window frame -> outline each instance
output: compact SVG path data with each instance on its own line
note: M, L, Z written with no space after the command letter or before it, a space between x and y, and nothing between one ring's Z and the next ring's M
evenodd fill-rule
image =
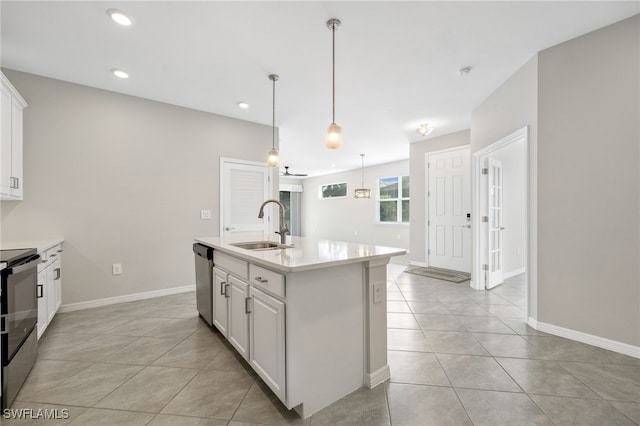
M402 186L403 178L408 178L410 184L410 175L392 175L390 176L384 176L376 178L376 200L375 223L379 225L388 226L410 226L410 216L407 222L402 220L402 207L403 201L408 201L410 206L410 185L409 188L409 196L404 197ZM380 181L387 179L391 179L396 178L398 182L398 198L392 198L382 199L380 196ZM380 207L382 202L391 202L396 201L396 212L397 214L396 221L380 221Z

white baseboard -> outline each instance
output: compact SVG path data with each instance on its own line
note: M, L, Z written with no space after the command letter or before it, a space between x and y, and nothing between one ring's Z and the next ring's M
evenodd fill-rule
M640 347L616 341L582 332L553 325L541 322L529 317L527 323L532 327L537 330L551 334L591 345L619 353L636 358L640 358Z
M410 260L409 263L409 265L413 266L426 267L428 267L427 266L426 262L422 262Z
M503 274L503 279L507 279L524 273L526 272L526 268L524 267L517 269Z
M366 382L367 387L371 389L375 387L380 384L384 383L386 380L390 379L390 369L389 365L385 365L385 366L374 372L370 374L368 374L366 379L367 383Z
M74 303L63 305L59 308L58 313L70 312L115 304L152 298L188 292L195 291L195 285L184 286L171 288L146 292L92 300L83 302Z

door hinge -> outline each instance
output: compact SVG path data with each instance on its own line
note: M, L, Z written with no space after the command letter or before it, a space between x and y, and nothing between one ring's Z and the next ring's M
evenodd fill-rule
M430 226L430 220L428 220L427 225L428 226Z
M428 161L427 166L427 168L430 168L430 164Z
M430 249L428 249L428 255L430 255Z
M489 264L484 264L483 263L482 268L484 271L488 271L489 270L488 265Z
M427 196L430 197L430 191L428 191Z
M482 218L482 222L484 222L488 223L488 216L483 216Z
M482 174L484 175L488 175L488 168L483 168L482 170Z

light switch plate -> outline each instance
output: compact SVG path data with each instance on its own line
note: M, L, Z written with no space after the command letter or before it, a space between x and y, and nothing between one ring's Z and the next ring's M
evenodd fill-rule
M118 275L122 274L122 264L118 263L114 263L113 265L112 263L112 274L114 275Z
M202 209L200 212L200 216L202 220L210 220L211 218L211 210L206 209Z

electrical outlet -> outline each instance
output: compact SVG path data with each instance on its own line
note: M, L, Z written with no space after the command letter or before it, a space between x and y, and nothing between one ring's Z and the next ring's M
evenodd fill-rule
M373 286L373 303L376 304L381 302L382 298L382 293L383 287L382 283L374 283Z
M114 263L113 265L112 263L112 274L114 275L118 275L122 274L122 264L118 263Z
M202 209L200 212L201 221L202 220L210 220L211 218L211 210L207 209Z

